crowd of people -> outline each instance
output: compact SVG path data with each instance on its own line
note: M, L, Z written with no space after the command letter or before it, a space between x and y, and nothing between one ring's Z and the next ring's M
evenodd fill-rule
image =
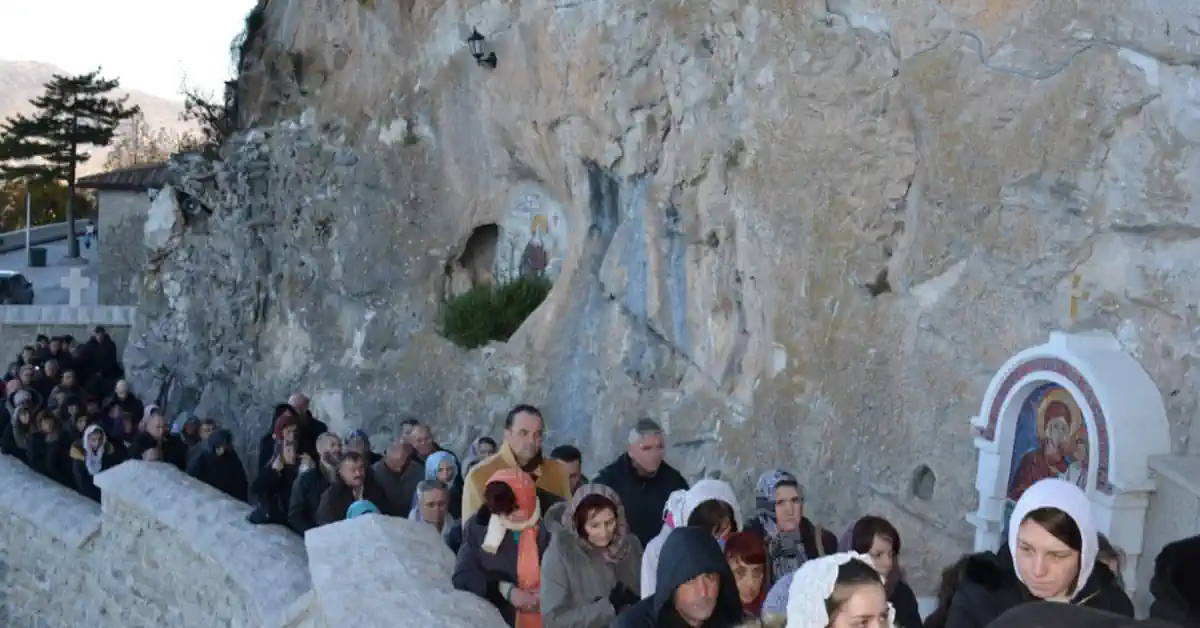
M82 346L69 337L43 338L23 350L8 371L0 450L90 499L101 498L92 477L127 458L170 464L227 495L251 503L250 523L283 526L299 534L317 526L369 514L406 518L433 527L456 557L452 586L489 601L514 628L598 628L780 626L804 628L976 628L1039 617L1100 624L1134 616L1121 577L1121 556L1098 531L1087 497L1072 482L1045 478L1023 492L1012 513L1005 543L997 551L968 554L944 570L935 611L924 619L900 566L901 538L894 524L868 514L837 535L808 517L804 484L789 470L770 469L759 476L752 510L744 512L732 485L714 478L690 483L665 460L666 438L659 424L644 418L630 426L626 451L588 480L579 448L565 444L543 456L544 419L536 406L518 405L506 415L502 438L478 437L461 458L438 444L432 428L414 418L401 421L398 436L377 454L362 430L340 437L310 412L308 398L298 393L274 408L253 463L238 455L230 431L208 418L180 416L172 424L159 407L141 401L125 380L111 340L100 327ZM1152 616L1176 626L1200 627L1200 537L1173 542L1156 560Z

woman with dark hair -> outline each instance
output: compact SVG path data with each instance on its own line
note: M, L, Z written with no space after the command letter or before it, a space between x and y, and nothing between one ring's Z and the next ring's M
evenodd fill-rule
M550 541L550 535L543 525L536 485L530 475L516 468L504 468L493 473L482 491L483 505L467 521L451 582L456 589L473 593L495 605L507 623L516 628L541 628L540 599L542 557Z
M562 528L555 531L543 559L540 594L542 616L546 628L605 628L611 625L617 614L640 600L638 595L642 549L639 541L629 530L623 507L617 494L605 485L587 484L580 487L566 504L561 518Z
M848 530L839 543L839 551L852 551L870 556L873 565L884 580L889 601L895 610L895 623L902 628L921 628L922 620L915 594L903 578L898 559L901 548L900 534L888 520L875 516L867 516L860 519Z
M1025 491L1016 504L1009 522L1007 543L997 553L987 552L973 555L967 560L946 616L945 628L983 628L1009 609L1029 602L1044 601L1076 604L1133 617L1133 606L1114 574L1098 560L1099 546L1097 531L1088 499L1075 484L1056 478L1048 478L1038 482Z
M761 616L763 603L771 586L771 574L766 544L760 535L753 532L737 532L730 535L725 543L724 551L725 557L734 576L743 610L747 616L756 618Z

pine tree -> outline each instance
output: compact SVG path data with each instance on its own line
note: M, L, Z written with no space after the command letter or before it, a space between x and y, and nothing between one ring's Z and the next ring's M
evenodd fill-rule
M115 99L108 94L119 87L119 81L102 78L98 70L77 76L53 75L42 95L31 101L37 110L29 116L18 114L0 123L0 175L7 179L18 179L65 182L67 189L66 219L68 224L68 257L79 257L79 247L75 232L74 204L77 167L91 157L80 148L87 146L107 146L112 140L120 123L139 113L138 107L125 107L126 97Z

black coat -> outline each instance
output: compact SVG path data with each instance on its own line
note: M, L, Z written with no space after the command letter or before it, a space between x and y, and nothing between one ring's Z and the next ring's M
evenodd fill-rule
M287 520L289 527L303 535L307 530L317 527L317 514L322 496L331 484L320 467L315 467L299 474L293 486L289 497L288 514Z
M919 608L919 603L911 587L902 580L897 582L888 599L895 611L895 618L894 625L898 628L922 628L923 620Z
M620 498L625 509L627 521L630 529L644 547L661 531L663 523L663 511L670 493L676 490L686 490L690 487L681 474L664 461L656 474L648 478L638 474L628 454L623 454L612 463L600 471L591 482L605 485L614 490Z
M65 433L57 434L54 440L48 439L46 435L39 432L29 436L26 462L33 469L66 487L73 488L75 484L73 476L70 452L72 441Z
M268 523L284 525L288 525L288 511L290 504L290 497L298 475L298 467L294 465L289 466L285 465L281 471L277 471L268 465L260 471L250 488L251 493L255 498L257 511L261 516L261 520L254 523Z
M1150 591L1155 598L1150 608L1150 617L1165 620L1186 628L1200 627L1200 536L1195 536L1167 544L1156 558L1154 572L1150 584Z
M248 483L244 468L235 451L230 447L221 455L217 454L213 445L215 440L211 438L203 445L204 449L190 461L187 467L188 475L240 501L248 501Z
M959 578L959 584L948 609L945 628L985 628L1006 611L1024 604L1039 601L1018 578L1011 554L1005 544L997 553L985 552L973 555L964 562ZM1133 605L1113 574L1103 563L1097 562L1084 586L1071 603L1130 617L1134 615Z

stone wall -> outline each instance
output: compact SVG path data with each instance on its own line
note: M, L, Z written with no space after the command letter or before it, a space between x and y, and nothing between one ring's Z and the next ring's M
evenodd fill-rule
M138 293L134 284L145 266L146 259L143 244L143 228L150 205L150 198L145 191L98 190L98 234L103 252L103 262L100 267L98 291L99 303L106 305L136 305Z
M253 526L244 520L250 509L164 464L130 461L96 476L103 493L103 507L37 474L15 459L0 455L0 624L8 628L135 628L142 627L329 628L337 626L445 626L449 628L503 628L498 611L471 595L451 590L450 579L454 558L430 526L379 516L364 517L313 530L303 539L277 526Z
M96 477L105 497L103 508L37 474L12 458L0 455L0 507L4 512L0 555L5 565L0 577L0 624L16 627L31 626L239 626L298 627L311 587L301 538L275 527L252 526L245 521L248 508L162 464L129 461Z
M68 232L67 223L61 222L34 227L30 230L29 239L30 244L34 246L65 240ZM24 249L26 244L26 237L25 230L0 233L0 254ZM87 218L82 218L77 221L76 233L80 235L86 233L86 226L88 222Z
M1055 329L1111 331L1143 365L1165 397L1177 453L1200 452L1200 386L1193 366L1200 353L1200 217L1200 107L1190 86L1200 79L1200 39L1192 2L925 0L516 1L417 0L404 4L271 2L251 42L239 90L240 116L258 125L227 145L221 162L195 171L192 190L214 212L178 220L176 236L155 250L127 363L148 376L172 369L249 439L263 432L270 407L295 389L337 396L343 423L383 434L406 412L434 422L440 442L461 451L472 434L491 431L512 404L531 401L546 411L550 444L578 443L591 471L619 452L630 420L649 415L669 426L672 461L692 477L717 471L744 490L765 467L790 467L809 488L808 514L836 530L867 512L886 512L904 536L906 566L921 592L934 590L937 572L972 545L965 514L976 507L970 425L993 373L1008 357ZM438 335L443 295L495 271L512 274L514 246L523 251L539 237L556 280L549 298L508 342L466 352ZM464 41L475 25L500 61L494 70L475 64ZM471 238L482 227L496 237Z

